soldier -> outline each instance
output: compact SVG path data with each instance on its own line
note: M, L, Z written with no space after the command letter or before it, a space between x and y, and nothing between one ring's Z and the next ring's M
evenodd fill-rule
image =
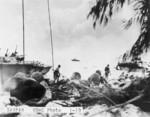
M101 72L102 71L98 70L88 78L88 80L91 84L91 86L99 86L101 84L107 84L107 81L101 76Z
M107 79L110 74L110 72L109 63L105 68L105 78Z
M107 82L103 76L101 75L101 71L99 70L97 70L96 73L99 74L100 79L100 83L103 84L107 84Z
M56 84L59 80L60 74L59 68L60 70L61 65L57 65L59 66L54 70L54 84L56 81Z

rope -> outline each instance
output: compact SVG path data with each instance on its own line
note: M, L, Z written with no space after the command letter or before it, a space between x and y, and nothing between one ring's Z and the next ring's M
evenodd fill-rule
M53 35L52 31L51 18L50 9L49 0L47 0L48 8L48 14L49 22L50 34L51 42L52 56L52 66L54 69L54 55L53 42Z

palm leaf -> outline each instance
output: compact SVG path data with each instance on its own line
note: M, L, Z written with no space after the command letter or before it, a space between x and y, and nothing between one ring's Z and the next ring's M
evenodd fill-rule
M95 28L98 21L100 25L102 25L106 26L110 20L111 20L113 15L124 6L125 2L129 2L127 3L133 5L133 10L135 11L135 15L127 21L125 23L125 29L127 29L134 23L138 23L140 26L140 34L137 40L132 47L130 51L130 57L133 57L141 55L143 53L147 52L150 46L150 10L150 0L97 0L96 3L91 9L88 15L88 17L90 16L92 17L94 21L93 25Z

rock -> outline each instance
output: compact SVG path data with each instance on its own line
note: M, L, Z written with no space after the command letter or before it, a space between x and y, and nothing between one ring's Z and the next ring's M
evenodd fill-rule
M26 78L26 74L21 72L17 72L19 73L16 73L14 77L19 77Z
M39 82L41 82L44 78L42 73L40 72L33 72L31 75L32 78Z
M39 100L44 96L46 89L40 84L34 80L30 78L24 77L24 75L22 75L18 74L20 75L15 75L14 77L9 79L6 84L8 85L5 85L5 89L11 93L9 94L13 97L16 97L18 99L22 102L25 102L32 99L39 99Z

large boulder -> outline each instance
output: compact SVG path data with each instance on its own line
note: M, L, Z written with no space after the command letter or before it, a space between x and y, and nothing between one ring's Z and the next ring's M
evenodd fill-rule
M40 84L36 81L30 78L28 78L23 75L15 75L14 77L9 79L6 83L5 88L5 90L10 92L10 94L12 97L16 97L18 99L22 102L26 102L26 101L34 99L39 99L39 100L44 96L46 89Z
M42 73L40 72L33 72L31 75L32 78L39 82L41 82L44 78Z

